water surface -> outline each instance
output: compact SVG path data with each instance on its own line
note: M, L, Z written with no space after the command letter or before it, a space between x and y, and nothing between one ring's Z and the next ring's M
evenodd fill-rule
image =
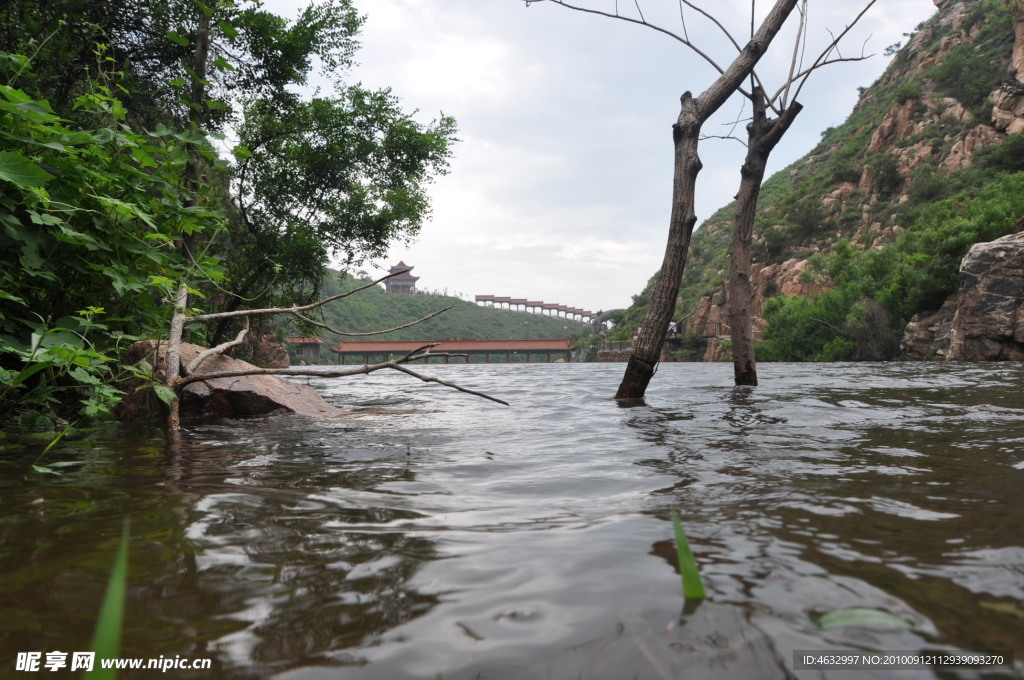
M625 408L612 401L622 364L437 365L420 370L510 401L508 408L394 373L310 383L352 415L326 423L281 416L192 427L173 448L157 433L107 429L64 441L45 460L79 462L57 477L31 473L30 463L46 443L8 435L0 443L0 670L8 678L18 651L86 650L125 516L131 518L132 544L124 656L213 658L213 671L169 672L162 677L306 680L434 678L695 678L1024 677L1023 666L986 675L976 671L793 671L793 650L1012 650L1024 658L1024 371L1020 364L763 364L758 388L733 388L729 364L662 364L643 405ZM704 603L684 606L669 515L679 510L710 594ZM905 626L822 628L823 615L853 608L874 609Z

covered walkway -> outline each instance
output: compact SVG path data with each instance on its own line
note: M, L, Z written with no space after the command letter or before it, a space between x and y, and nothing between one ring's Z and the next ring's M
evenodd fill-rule
M466 355L454 359L458 363L506 363L519 362L532 363L536 361L549 363L555 360L571 361L572 353L577 347L566 338L553 339L478 340L408 341L345 341L330 349L337 354L339 363L344 365L349 357L356 357L356 363L369 364L372 357L375 363L396 359L431 342L441 342L438 346L429 350L435 354L447 353ZM451 363L452 357L436 357L433 362ZM471 361L474 356L477 360Z
M579 308L571 307L555 303L546 303L542 301L530 301L524 298L514 298L502 296L486 295L476 295L474 301L478 304L482 303L487 306L519 311L520 306L526 311L556 317L560 316L567 319L584 322L590 322L597 316L593 313Z

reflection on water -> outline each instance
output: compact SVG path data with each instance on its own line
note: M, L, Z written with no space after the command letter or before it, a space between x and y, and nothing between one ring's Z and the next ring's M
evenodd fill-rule
M919 650L923 649L1012 650L1024 661L1024 366L919 364L859 365L763 365L760 388L734 388L727 365L662 365L645 403L621 409L609 398L621 376L621 365L436 365L435 374L512 402L511 409L388 374L312 383L351 416L325 423L285 417L195 427L172 449L155 433L102 431L60 443L50 460L76 461L60 478L42 478L27 471L46 441L0 438L0 668L12 669L17 651L86 650L124 516L131 517L133 534L124 656L214 658L212 672L182 671L164 677L317 679L324 678L677 678L894 677L885 671L792 671L794 649ZM683 607L669 518L670 509L679 509L709 590L708 601ZM822 628L824 614L855 607L885 611L907 622L906 629ZM898 677L983 677L979 674L905 670ZM1023 677L1019 667L984 677Z

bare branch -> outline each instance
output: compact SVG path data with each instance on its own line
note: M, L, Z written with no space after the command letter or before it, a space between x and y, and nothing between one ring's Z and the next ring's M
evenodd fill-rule
M250 315L290 314L306 322L340 335L373 335L390 331L379 331L375 333L347 333L335 330L326 324L313 321L299 312L317 308L328 302L348 296L409 270L397 271L352 291L329 297L309 305L200 315L190 318L186 318L187 289L181 285L176 295L166 358L167 370L165 384L174 391L175 396L169 405L167 420L167 432L175 437L180 429L180 402L178 396L183 388L190 383L215 379L262 375L324 377L340 377L364 374L385 369L394 369L410 374L426 382L434 382L470 394L506 405L505 401L434 378L430 378L402 368L404 363L438 357L467 356L462 354L444 353L433 354L429 351L438 346L440 342L425 343L397 359L376 364L336 370L286 369L263 369L255 367L235 370L196 373L201 364L209 357L222 354L228 349L242 343L249 329ZM180 375L182 335L185 325L189 323L240 316L245 319L245 326L234 340L200 352L185 369L184 376ZM399 330L419 323L449 310L450 306L418 320L389 330Z
M679 0L684 4L703 16L708 20L718 27L723 34L730 42L739 54L744 49L718 19L702 8L696 5L689 0ZM763 88L760 78L755 69L752 69L750 75L752 82L752 87L760 86ZM754 9L754 3L752 0L751 5L751 22L750 37L753 38L755 32ZM751 95L742 88L738 86L737 90L747 98Z
M719 65L705 52L699 48L687 38L658 25L650 23L642 18L638 19L614 13L574 5L564 0L527 0L527 5L532 3L546 1L570 9L586 13L617 19L651 28L668 36L687 46L716 70L720 75L726 71ZM688 5L693 6L686 0L681 0Z
M838 35L834 35L830 42L809 67L790 77L784 85L769 99L774 103L783 91L788 93L793 81L799 81L797 88L791 99L795 102L811 73L825 66L836 63L861 61L867 59L870 55L865 55L862 48L861 56L855 57L829 57L834 52L838 52L838 46L841 41L863 17L871 7L875 4L877 0L869 0L856 16Z
M639 0L634 0L635 5L638 12L640 16L642 21L646 24L646 22L639 4Z
M761 25L727 69L712 85L699 96L699 108L712 112L717 110L734 92L739 91L749 98L754 94L744 92L741 86L747 75L752 73L760 59L765 53L792 11L798 0L776 0L775 4L762 21Z
M798 63L802 64L801 51L801 44L806 48L807 25L807 0L803 0L799 10L800 16L800 20L794 45L789 72L779 107L775 108L773 100L767 103L777 114L781 110L786 108L791 85L794 81L795 74L798 70Z
M738 52L743 49L723 24L712 15L700 7L694 4L689 0L681 0L681 2L706 18L719 28L724 35L732 44ZM751 37L753 34L753 26L752 24Z
M683 10L683 0L679 0L680 19L683 30L683 34L686 39L689 40L688 32L687 30L685 18Z
M289 312L304 322L314 326L319 327L337 335L349 337L362 337L378 335L404 329L428 320L439 315L453 308L448 306L415 321L396 327L390 329L360 333L347 332L338 330L325 323L318 322L298 313L293 312Z
M477 391L467 389L437 378L421 375L411 370L404 366L396 366L395 369L419 379L425 382L432 382L466 393L496 402L510 407L510 404L502 400Z
M403 269L389 274L355 289L329 297L307 305L299 306L250 310L238 310L234 311L204 314L190 317L185 320L186 325L218 319L245 316L261 316L286 313L291 314L306 311L320 307L329 302L347 297L378 284L390 278L410 271L410 269Z
M245 317L245 327L238 333L235 339L205 350L195 357L188 365L185 369L185 375L192 375L204 361L211 356L222 354L227 350L241 344L249 330L250 326L248 317Z
M326 378L351 376L370 373L387 369L397 370L417 378L425 382L433 382L458 391L483 398L510 407L508 402L475 390L471 390L443 380L420 374L407 368L402 364L414 361L438 357L461 356L447 353L432 354L428 350L439 343L433 343L407 354L399 359L376 364L367 364L346 369L324 370L295 368L283 369L261 369L257 368L233 371L222 371L191 375L176 380L174 386L179 389L190 383L219 378L242 377L256 375L274 375L316 377ZM428 351L420 353L424 348Z
M193 382L222 378L241 377L252 375L282 375L320 377L341 377L364 374L388 368L393 368L399 364L424 358L439 356L444 356L444 354L430 355L429 350L439 345L440 341L425 344L409 352L397 359L375 364L367 364L346 369L324 370L304 368L283 368L279 369L254 367L247 369L216 371L198 374L192 374L178 379L175 384L180 387Z
M713 139L717 139L737 142L738 143L745 147L747 146L747 142L732 134L726 135L708 135L702 134L700 137L700 141L703 141Z

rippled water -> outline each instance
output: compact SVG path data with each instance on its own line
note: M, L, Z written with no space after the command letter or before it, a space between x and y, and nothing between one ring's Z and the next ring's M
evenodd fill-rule
M621 376L622 364L430 366L421 370L510 401L510 409L396 374L310 383L353 416L325 423L284 416L192 428L175 448L153 433L102 431L60 444L46 460L81 461L58 478L28 472L45 441L0 440L0 677L12 677L16 651L86 650L125 515L132 519L130 582L123 656L213 658L214 670L170 672L161 677L318 679L551 678L1024 677L1024 365L900 364L763 364L760 388L733 388L728 364L661 365L644 405L625 408L610 399ZM988 675L975 672L792 671L794 649L1016 651L1017 668ZM710 593L706 602L684 606L669 514L678 508ZM885 611L910 627L822 627L821 616L854 607ZM137 670L124 677L157 677Z

